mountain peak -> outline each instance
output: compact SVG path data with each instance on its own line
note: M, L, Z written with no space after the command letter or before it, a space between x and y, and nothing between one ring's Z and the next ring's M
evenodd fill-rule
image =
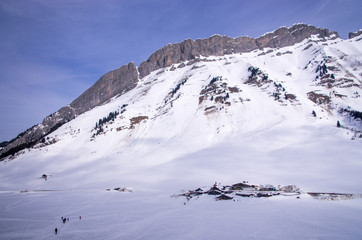
M273 48L277 48L294 45L313 35L318 35L318 37L323 39L328 38L338 38L339 36L337 32L332 32L327 29L317 28L313 26L299 23L292 26L290 28L282 27L272 32L267 33L255 39L246 36L242 37L232 38L227 36L213 35L210 38L193 40L189 39L182 42L181 43L169 44L153 53L147 61L141 63L138 68L141 78L146 77L149 73L158 69L170 66L175 63L179 63L184 61L193 59L200 56L222 56L228 54L249 52L259 48L264 48L268 47Z

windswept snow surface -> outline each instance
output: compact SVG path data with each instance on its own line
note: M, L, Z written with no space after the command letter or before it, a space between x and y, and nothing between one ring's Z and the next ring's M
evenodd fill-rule
M174 199L167 195L141 192L127 193L92 191L74 192L28 193L2 194L0 239L186 239L316 239L361 239L361 200L353 200L341 202L325 201L320 201L308 198L294 199L261 199L247 198L240 201L216 201L206 196L195 201L191 200L185 205L181 199ZM61 220L62 216L70 219L64 225ZM57 236L53 233L56 227L59 231Z
M0 162L0 239L7 239L263 239L362 239L362 198L343 201L320 201L303 194L299 200L294 197L256 198L242 198L235 201L216 201L212 196L205 196L185 202L184 198L175 198L170 195L201 186L210 186L215 182L227 185L246 180L254 184L297 185L305 192L329 192L362 194L362 142L357 132L362 129L361 123L338 113L338 108L348 108L361 112L361 83L362 41L337 39L321 42L315 37L294 46L278 49L264 49L245 54L203 58L195 63L176 64L172 67L156 71L143 79L135 89L77 117L48 136L46 142L11 159ZM347 78L342 87L325 85L316 78L316 68L324 62L337 80ZM116 119L103 125L103 133L96 135L96 122L114 111L122 112ZM248 82L250 66L258 68L271 82ZM310 91L330 98L330 102L316 103L307 98ZM131 193L105 190L118 187L131 187L136 190ZM279 84L280 100L276 100L275 93ZM71 218L64 224L60 221L62 216ZM342 124L342 128L335 127L338 119ZM53 233L56 226L59 230L58 236ZM214 86L210 83L219 75ZM44 174L48 175L47 180L40 177Z

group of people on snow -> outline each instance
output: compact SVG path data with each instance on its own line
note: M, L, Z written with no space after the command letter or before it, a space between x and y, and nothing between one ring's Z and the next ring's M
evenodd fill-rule
M63 223L64 225L68 220L69 222L69 218L66 218L62 216L61 219L61 220ZM55 228L55 234L58 234L58 230L59 232L58 228ZM81 216L79 216L79 220L81 220Z

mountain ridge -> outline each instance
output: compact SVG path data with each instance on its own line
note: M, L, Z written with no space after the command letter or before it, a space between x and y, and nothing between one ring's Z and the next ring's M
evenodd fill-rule
M70 121L81 114L95 107L105 103L115 96L123 94L135 88L140 81L152 72L162 68L168 67L174 64L190 60L198 60L201 56L205 57L210 56L222 56L230 54L250 52L257 49L270 48L276 48L290 46L311 37L313 35L318 35L318 40L323 41L328 38L333 39L339 38L338 33L324 29L304 24L296 24L288 28L282 27L272 32L263 35L255 39L248 37L233 38L219 35L214 35L206 39L193 40L189 39L180 43L170 44L158 50L149 57L149 59L141 63L138 67L132 62L117 69L104 74L98 81L77 98L69 105L62 108L58 111L45 118L42 123L34 126L24 132L4 146L0 153L1 158L11 155L22 149L33 146L49 134L65 123Z
M234 38L226 36L214 35L206 39L200 39L194 40L188 39L180 43L169 44L153 53L148 60L141 63L139 67L140 77L142 78L151 72L158 69L170 66L172 64L188 60L191 60L199 56L221 56L234 53L238 53L249 52L259 48L273 48L289 46L299 42L315 34L318 34L320 38L330 37L335 34L335 38L339 38L339 33L305 24L293 24L290 28L282 27L272 32L267 33L255 39L250 37L245 36Z

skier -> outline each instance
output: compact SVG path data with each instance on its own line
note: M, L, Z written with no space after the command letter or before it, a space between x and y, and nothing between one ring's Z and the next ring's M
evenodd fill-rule
M58 232L58 229L56 227L55 229L55 234L59 233Z

